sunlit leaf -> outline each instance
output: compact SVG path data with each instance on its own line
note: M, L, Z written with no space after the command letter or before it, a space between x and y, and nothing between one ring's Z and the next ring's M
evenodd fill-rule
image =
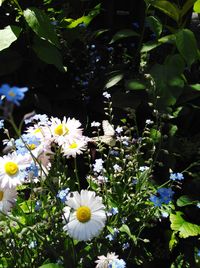
M5 29L0 30L0 51L1 51L7 48L15 41L16 41L20 34L21 30L22 29L16 26L15 26L10 25L4 28Z
M131 80L126 81L126 88L132 90L142 90L146 88L146 85L145 84L138 80L131 79Z
M51 22L49 18L44 11L39 9L35 7L30 7L32 8L29 8L24 11L24 15L25 19L29 26L41 39L45 39L46 40L52 44L58 47L60 46L59 43L58 39L54 26Z
M140 35L136 32L132 30L128 29L123 29L125 30L121 30L114 34L114 35L111 41L110 40L110 44L111 44L117 41L128 37L138 36Z
M200 91L200 84L193 84L188 86L191 86L189 87L195 90Z
M193 8L194 12L199 13L200 13L200 0L197 0L195 3Z
M115 85L120 81L122 80L123 76L122 74L118 74L113 76L108 80L108 81L105 86L106 89L107 87L107 89L114 86Z
M170 214L170 217L171 225L170 225L172 230L177 231L179 232L179 236L182 238L187 238L191 236L196 236L200 235L200 226L186 221L184 219L182 216L184 215L183 212L177 211L176 214Z

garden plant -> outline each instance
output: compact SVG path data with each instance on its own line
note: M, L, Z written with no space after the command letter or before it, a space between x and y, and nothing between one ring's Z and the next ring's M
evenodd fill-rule
M200 0L171 1L163 0L126 1L122 3L115 1L70 0L66 1L44 0L36 1L10 0L0 0L0 127L1 135L0 176L0 268L108 268L159 267L180 268L200 267L200 129L199 125L200 93L200 57L198 27L192 28L195 18L196 25L200 11Z

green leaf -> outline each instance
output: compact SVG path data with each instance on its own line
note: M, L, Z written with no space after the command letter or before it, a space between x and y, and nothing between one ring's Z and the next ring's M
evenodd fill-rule
M156 0L151 3L155 8L156 8L160 10L167 15L177 22L179 21L179 15L180 11L176 5L168 1L162 0Z
M126 224L124 224L119 228L120 232L124 232L125 233L132 239L135 244L137 241L135 236L131 234L131 232L129 228Z
M110 44L111 44L117 41L128 37L138 36L140 35L136 32L132 30L128 29L124 29L122 30L121 30L114 34L114 35L112 39L109 43Z
M196 1L197 0L189 0L185 1L185 2L180 13L181 18L190 10Z
M34 39L33 47L32 47L35 52L40 59L46 63L55 65L59 70L64 72L65 71L67 70L65 66L63 66L62 57L62 56L58 49L57 48L46 41L36 37Z
M162 25L159 20L155 17L154 16L151 16L147 17L146 21L148 25L151 30L151 31L155 33L157 38L161 35L162 31Z
M5 29L0 30L0 51L1 51L7 48L15 41L16 41L20 34L21 30L22 29L16 26L15 26L10 25L4 28Z
M63 266L53 263L47 263L49 264L45 264L39 267L40 268L65 268Z
M114 86L115 85L120 81L122 80L123 76L122 74L119 74L112 76L108 81L105 86L106 90L107 89Z
M200 84L193 84L189 85L189 87L195 90L200 91Z
M131 79L131 80L126 81L126 88L132 90L142 90L146 88L146 85L145 84L138 80Z
M161 45L165 43L174 43L175 39L175 35L173 34L169 34L171 35L168 35L158 39L156 42L154 40L153 42L151 41L144 44L143 45L141 51L142 52L148 52Z
M178 198L177 202L177 206L182 207L189 205L193 205L197 203L197 201L193 201L189 196L185 195L181 196L180 198Z
M189 67L190 67L192 63L193 63L199 58L198 53L198 49L196 40L194 34L191 30L187 29L183 29L176 33L176 45L178 50L182 56L185 60Z
M200 235L200 226L189 222L185 221L183 217L182 218L183 213L179 211L177 211L176 214L170 214L170 218L171 224L170 226L172 230L177 231L179 232L179 236L182 238L187 238L191 236L196 236Z
M152 140L156 143L158 143L160 141L161 137L162 136L160 131L153 128L150 130L150 135Z
M200 0L197 0L195 3L193 8L194 12L199 13L200 13Z
M32 7L30 8L29 8L24 11L24 15L25 19L29 26L41 39L45 39L46 40L57 47L60 47L59 43L54 27L51 22L49 18L44 11L41 10L36 8L37 7Z
M172 250L178 243L177 237L176 236L176 232L172 232L171 238L169 242L169 248L171 252Z

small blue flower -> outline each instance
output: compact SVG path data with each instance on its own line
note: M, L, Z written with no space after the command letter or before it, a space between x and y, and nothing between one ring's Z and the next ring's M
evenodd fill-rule
M67 197L69 193L70 189L69 188L65 188L67 189L60 190L57 195L57 197L61 200L62 204L63 202L64 204L67 199Z
M176 181L176 180L180 181L184 179L184 177L182 173L171 173L170 176L170 180Z
M122 245L122 250L124 250L130 247L130 244L127 242Z
M42 203L39 199L38 201L36 201L35 207L35 211L39 211L41 207Z
M164 204L168 204L172 199L172 197L174 193L171 188L161 188L157 190L157 195L154 195L150 196L150 201L153 202L155 207L159 207L160 206L164 203Z
M0 120L0 129L4 128L4 120Z
M18 102L24 98L24 93L29 90L28 89L27 87L20 88L15 86L13 87L11 87L7 84L3 84L0 89L0 95L4 95L7 100L19 106L21 104Z
M124 260L122 259L116 259L112 261L112 265L111 268L125 268L126 266L126 264Z
M162 204L162 200L158 197L154 195L151 195L149 199L150 199L151 202L153 202L155 207L160 207Z
M33 135L29 134L23 134L20 139L15 140L16 151L18 155L19 154L24 155L30 151L28 150L32 150L36 148L40 143L40 139L37 137Z
M197 251L197 256L200 257L200 250Z
M119 232L120 231L116 228L113 229L113 234L109 234L105 237L108 239L110 240L108 241L114 241L112 240L116 239L117 236Z

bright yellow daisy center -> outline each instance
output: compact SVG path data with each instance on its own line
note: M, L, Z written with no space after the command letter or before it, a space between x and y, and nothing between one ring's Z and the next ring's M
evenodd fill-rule
M64 128L63 124L58 125L54 130L54 133L57 135L62 136L60 135L68 134L69 130L66 126Z
M81 206L77 209L76 214L76 216L79 221L84 223L89 221L91 217L91 211L89 207L85 206Z
M70 149L74 149L78 147L77 143L73 142L75 143L72 143L69 147Z
M29 144L28 147L30 150L34 150L36 147L36 145L34 144Z
M5 170L8 175L14 175L18 172L19 168L18 170L18 165L16 163L9 161L11 162L7 162L5 165Z
M38 128L36 129L35 129L33 133L36 134L36 133L40 133L42 131L40 130L42 129Z
M0 191L0 201L2 201L4 194L4 192L2 191Z

